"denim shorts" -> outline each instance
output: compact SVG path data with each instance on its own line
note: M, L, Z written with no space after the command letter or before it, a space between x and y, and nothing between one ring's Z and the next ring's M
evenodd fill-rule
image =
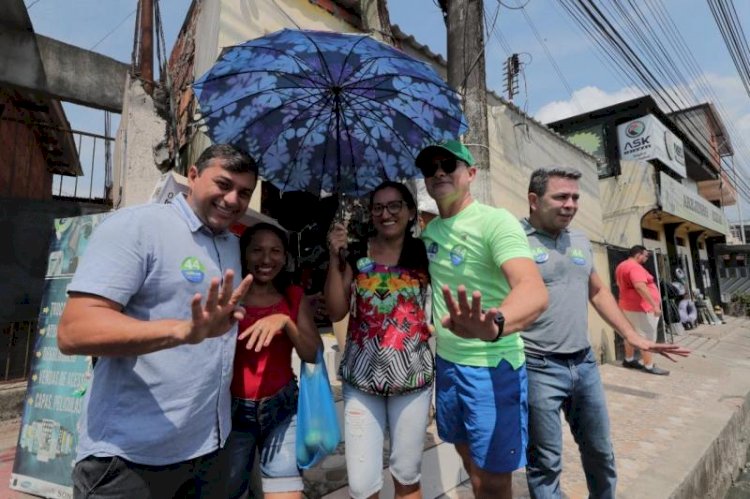
M436 419L439 437L448 443L468 445L474 464L489 473L508 473L525 466L528 435L527 375L525 364L515 370L505 359L496 367L478 367L455 364L436 356Z
M406 394L385 396L370 394L357 389L345 382L343 386L346 453L346 461L350 496L355 499L367 498L379 491L383 484L383 451L386 428L390 436L390 447L389 468L394 479L405 486L419 482L421 477L421 467L429 410L432 399L432 385Z
M260 452L260 464L263 492L270 493L302 491L304 487L300 471L297 466L296 453L296 414L298 387L293 379L287 386L273 396L257 400L251 400L234 398L232 404L232 429L225 450L230 461L229 490L231 498L241 497L248 487L256 450Z

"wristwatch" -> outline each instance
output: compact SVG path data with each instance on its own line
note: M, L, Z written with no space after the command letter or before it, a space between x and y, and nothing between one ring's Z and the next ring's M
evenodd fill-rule
M503 335L505 322L505 318L502 312L498 310L496 315L492 321L498 326L498 331L497 336L493 339L488 341L493 343L499 341Z

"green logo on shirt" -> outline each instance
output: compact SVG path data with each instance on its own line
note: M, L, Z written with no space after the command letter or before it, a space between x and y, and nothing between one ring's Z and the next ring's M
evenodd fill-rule
M196 283L202 282L205 276L205 266L195 257L188 257L183 260L180 266L181 273L189 282Z
M450 257L451 261L454 266L458 266L464 262L465 256L467 250L465 246L459 245L455 245L450 251Z
M569 257L574 264L582 266L586 264L586 259L584 254L582 250L576 248L572 248L569 253Z
M536 263L539 264L546 262L549 258L549 254L546 249L547 248L541 247L532 247L531 249L533 258Z

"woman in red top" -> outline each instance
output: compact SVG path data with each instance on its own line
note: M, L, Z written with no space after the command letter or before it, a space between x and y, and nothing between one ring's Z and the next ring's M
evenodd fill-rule
M271 224L259 223L247 229L241 238L240 243L244 275L253 274L253 282L243 304L246 311L244 319L240 321L232 384L233 408L232 429L226 450L230 463L229 492L231 498L241 497L248 488L255 450L259 450L263 492L266 498L285 499L302 498L303 482L297 465L295 448L297 384L292 368L292 348L305 362L314 362L321 340L314 323L312 310L299 286L292 285L285 269L287 264L287 238L283 230Z

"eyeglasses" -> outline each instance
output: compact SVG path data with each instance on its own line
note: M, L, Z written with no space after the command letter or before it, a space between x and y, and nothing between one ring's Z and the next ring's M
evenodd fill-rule
M447 158L445 159L435 159L418 166L425 178L433 177L436 173L438 168L447 174L452 174L457 169L458 165L456 158Z
M397 201L392 201L385 204L380 204L380 203L372 205L371 210L371 214L375 216L379 216L383 214L385 208L392 215L397 215L402 209L404 205L405 201L403 200L399 200Z

